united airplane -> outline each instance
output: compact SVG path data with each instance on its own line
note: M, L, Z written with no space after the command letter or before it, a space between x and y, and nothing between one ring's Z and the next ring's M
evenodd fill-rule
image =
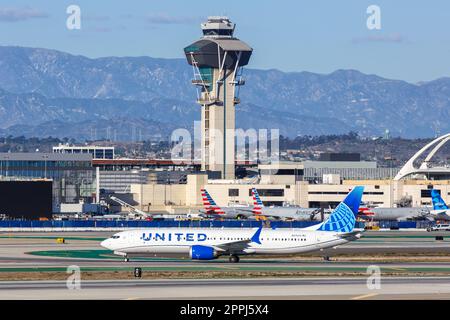
M360 231L354 231L356 217L363 192L363 187L355 187L337 207L324 222L307 228L291 229L252 228L244 229L229 228L225 229L161 228L140 229L120 232L105 240L100 244L104 247L123 257L128 261L130 256L181 254L196 260L211 260L223 256L229 256L229 262L238 262L241 255L265 254L293 254L310 252L335 247L357 239L361 236Z

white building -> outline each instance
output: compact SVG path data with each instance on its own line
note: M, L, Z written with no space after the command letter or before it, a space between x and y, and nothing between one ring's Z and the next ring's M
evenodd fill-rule
M93 159L115 159L115 147L99 146L92 146L88 145L82 146L77 146L66 144L60 144L60 145L53 147L53 153L68 154L91 154Z

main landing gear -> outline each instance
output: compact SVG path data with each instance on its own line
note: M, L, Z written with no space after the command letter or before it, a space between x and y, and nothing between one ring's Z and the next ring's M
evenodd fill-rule
M229 260L230 263L238 263L240 259L239 258L237 255L230 255Z
M129 262L129 259L126 255L124 258L124 262Z

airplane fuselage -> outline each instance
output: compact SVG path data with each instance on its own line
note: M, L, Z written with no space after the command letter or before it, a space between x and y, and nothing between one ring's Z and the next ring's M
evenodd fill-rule
M289 207L263 207L261 211L262 211L262 215L265 215L282 219L287 219L301 221L307 221L320 220L320 214L319 209L313 208Z
M376 208L371 208L360 213L360 216L374 220L397 220L418 219L422 219L427 217L428 213L424 208L417 207L417 208L410 207L388 208L383 208L380 207Z
M290 254L310 252L333 247L350 242L347 238L341 237L342 233L299 229L262 229L259 238L259 243L249 242L245 249L240 249L235 252L231 249L220 252L220 247L234 242L249 241L257 229L238 229L234 228L224 229L169 228L149 228L121 232L102 242L102 246L111 250L120 255L159 254L188 254L193 246L203 246L217 249L218 255L225 254Z
M450 220L450 209L434 209L430 211L430 213L434 218L436 220L446 220L446 221Z

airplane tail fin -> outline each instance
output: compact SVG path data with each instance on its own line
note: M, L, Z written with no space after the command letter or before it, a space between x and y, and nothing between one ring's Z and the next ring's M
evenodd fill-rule
M343 201L336 207L327 220L320 224L316 230L321 231L346 232L345 233L351 232L354 229L356 221L356 216L358 213L360 204L364 189L365 188L361 186L357 186L351 190Z
M206 189L201 189L203 204L204 207L207 211L212 212L216 214L223 214L224 212L216 203L210 195Z
M434 210L444 210L449 209L442 198L438 190L434 189L432 189L431 192L432 201Z
M260 198L257 190L255 189L257 188L253 188L251 189L253 201L253 213L257 215L260 214L262 214L262 207L264 207L264 205Z

